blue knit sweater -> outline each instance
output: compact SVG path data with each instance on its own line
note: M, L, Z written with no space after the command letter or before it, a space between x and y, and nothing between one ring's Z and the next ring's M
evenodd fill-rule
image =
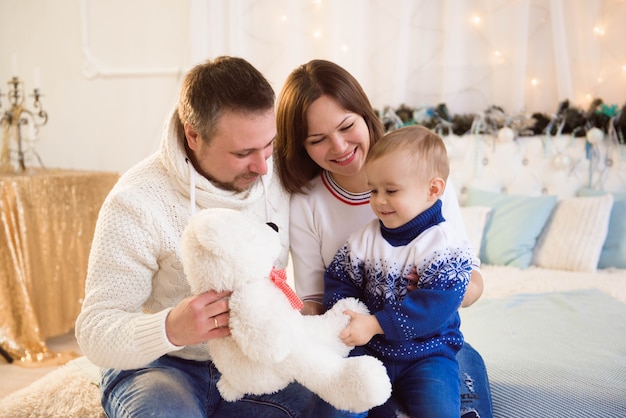
M455 355L463 343L458 309L465 293L472 269L472 251L469 243L459 238L449 223L445 222L441 212L441 202L437 201L434 205L403 226L389 230L377 219L353 234L338 252L325 272L324 306L328 309L341 299L347 297L355 297L363 301L378 320L385 334L374 336L367 345L381 358L411 361L435 354ZM407 275L415 266L419 277L416 291L407 292Z

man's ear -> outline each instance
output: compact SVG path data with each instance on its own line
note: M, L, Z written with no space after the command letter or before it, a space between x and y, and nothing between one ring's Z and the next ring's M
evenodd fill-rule
M443 193L445 188L445 181L439 177L435 177L430 181L429 190L428 196L431 201L437 200Z
M190 124L184 124L184 131L187 143L189 148L195 151L198 147L198 142L200 139L197 132Z

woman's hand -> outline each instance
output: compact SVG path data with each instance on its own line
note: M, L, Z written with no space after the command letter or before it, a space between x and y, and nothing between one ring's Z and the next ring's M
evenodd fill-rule
M417 285L419 278L416 271L416 267L413 267L409 273L406 277L408 281L407 288L407 292L417 289Z
M473 269L469 281L461 306L462 307L469 307L481 297L484 287L483 279L481 273ZM419 277L414 267L406 277L408 281L407 288L407 292L417 289L417 285Z
M305 300L303 308L299 311L303 315L320 315L324 313L324 308L322 304L317 302L311 301L306 301Z
M228 296L232 292L220 292L210 291L183 300L171 310L166 319L165 325L167 337L172 344L179 346L198 344L214 338L230 335L230 330L228 326L229 316Z

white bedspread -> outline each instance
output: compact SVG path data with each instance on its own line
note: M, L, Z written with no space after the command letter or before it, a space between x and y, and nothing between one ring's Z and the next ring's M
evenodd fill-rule
M482 265L481 269L485 284L484 294L481 299L499 298L522 293L533 293L556 292L584 289L597 289L626 304L626 269L600 269L595 274L545 269L532 266L524 270L507 266Z
M495 417L626 417L626 270L602 271L596 274L565 272L533 268L523 270L507 267L482 266L486 289L484 296L470 308L461 310L462 328L467 341L479 351L485 360L490 381Z

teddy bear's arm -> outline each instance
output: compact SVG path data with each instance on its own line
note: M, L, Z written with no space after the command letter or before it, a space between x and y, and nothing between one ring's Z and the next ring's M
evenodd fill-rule
M251 283L233 293L229 302L230 310L230 322L231 336L246 355L255 361L270 362L279 362L285 359L291 352L295 345L297 336L302 331L297 328L302 326L301 315L297 310L293 309L284 294L273 285L268 278L267 282L259 282Z

